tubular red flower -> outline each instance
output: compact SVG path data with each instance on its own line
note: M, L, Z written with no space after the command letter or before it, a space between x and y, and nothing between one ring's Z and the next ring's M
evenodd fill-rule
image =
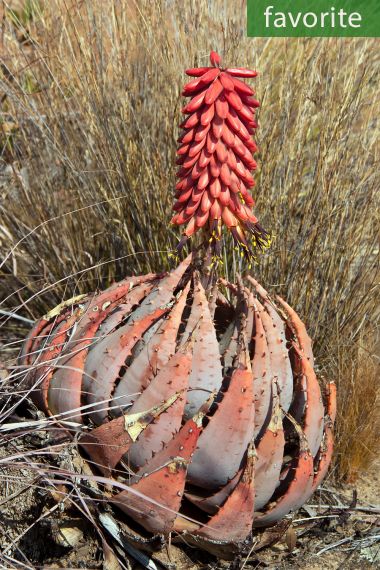
M180 124L183 131L178 140L177 163L181 166L177 175L180 181L176 186L176 201L173 208L177 213L171 222L178 225L187 224L179 247L183 246L187 239L201 228L207 229L209 242L214 243L221 238L220 221L230 230L235 241L249 258L254 257L254 250L257 246L261 251L270 245L270 237L267 231L262 228L251 211L255 201L247 190L255 185L251 173L257 166L252 154L258 149L251 136L257 126L255 119L255 109L260 105L255 98L253 89L237 77L250 78L257 76L257 71L240 68L221 68L221 57L213 50L210 55L211 67L195 68L186 70L187 75L195 77L183 88L183 95L191 98L181 111L190 116ZM219 231L215 232L215 226L219 227Z

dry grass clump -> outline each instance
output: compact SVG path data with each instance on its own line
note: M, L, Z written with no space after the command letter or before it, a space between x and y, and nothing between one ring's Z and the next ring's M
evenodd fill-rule
M375 339L378 328L378 308L379 158L377 118L379 54L374 40L298 39L247 39L245 31L245 3L144 1L112 0L73 2L53 0L45 3L27 2L30 11L13 13L6 1L2 38L1 112L0 247L0 295L4 300L0 308L33 319L64 298L102 286L127 274L167 268L170 263L169 255L179 236L168 224L175 180L174 156L184 67L206 64L210 48L220 51L228 63L259 68L260 75L255 84L262 107L259 117L259 173L256 194L259 219L276 235L273 247L252 271L275 293L284 295L306 322L313 338L320 374L339 380L340 414L336 460L340 476L351 478L371 460L377 444L371 430L380 427L379 420L369 413L379 393L374 358L365 358L360 339ZM228 243L228 261L224 269L233 273L247 269ZM2 338L14 332L13 320L4 317Z
M370 466L372 462L378 460L378 437L380 425L380 392L378 385L380 368L376 352L376 346L372 338L366 338L361 335L358 342L351 348L347 348L346 354L343 350L338 351L336 364L338 369L336 373L340 397L336 435L336 475L342 480L355 481L358 475L365 472Z

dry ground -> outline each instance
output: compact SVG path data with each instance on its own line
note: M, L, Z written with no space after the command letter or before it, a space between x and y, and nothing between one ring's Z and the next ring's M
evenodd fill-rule
M165 547L160 553L150 554L158 569L182 570L263 568L284 570L302 568L310 570L366 569L380 567L380 510L378 492L380 481L378 465L374 465L367 473L360 476L355 485L335 486L329 479L311 499L307 506L293 515L293 523L275 545L255 553L241 555L230 561L224 561L185 545ZM47 485L45 477L26 465L1 468L1 461L13 454L29 452L42 442L46 436L42 431L25 438L19 438L0 449L0 539L2 546L1 568L77 568L115 570L124 566L113 566L114 560L104 560L104 547L94 526L80 511L81 503L78 509L63 487ZM53 462L61 467L81 469L83 464L74 450L65 449L53 458ZM144 567L125 552L120 558L126 568L140 569Z

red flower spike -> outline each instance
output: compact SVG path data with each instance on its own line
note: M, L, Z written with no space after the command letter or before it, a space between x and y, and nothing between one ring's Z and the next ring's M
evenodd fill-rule
M255 186L251 171L256 169L257 165L252 156L257 147L251 136L257 126L254 117L256 108L259 104L253 96L255 91L237 77L250 78L258 75L255 71L239 68L221 68L221 57L213 50L210 55L211 67L189 69L185 73L195 78L184 87L183 95L191 98L182 111L190 116L180 124L183 131L178 140L177 161L182 167L178 174L180 182L176 184L176 201L172 209L177 213L172 220L173 225L187 225L178 249L182 247L188 238L202 228L213 247L215 254L218 248L216 243L221 237L221 228L223 223L229 229L236 244L240 246L248 258L254 257L253 249L257 246L261 251L270 245L269 235L260 225L252 212L254 201L247 189Z

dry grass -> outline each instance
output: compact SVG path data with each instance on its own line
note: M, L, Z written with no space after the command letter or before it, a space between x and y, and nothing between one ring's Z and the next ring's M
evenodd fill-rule
M361 336L353 348L345 353L341 351L338 355L338 364L339 370L335 371L338 383L340 398L337 421L336 436L336 474L342 480L355 481L358 475L365 473L374 461L378 460L378 453L379 445L378 440L380 416L380 391L378 387L379 371L378 360L374 357L375 349L373 340Z
M60 299L104 285L127 274L168 267L168 253L178 241L177 231L168 226L174 181L174 158L184 67L206 63L209 49L218 49L229 63L258 67L257 94L261 101L258 160L260 169L256 193L258 217L276 234L275 244L254 271L273 292L283 294L304 318L313 337L320 374L339 381L340 407L336 464L338 476L351 479L370 462L376 449L380 420L372 411L379 394L375 353L378 331L378 242L379 224L378 183L379 159L377 113L379 56L375 40L247 39L245 33L244 2L197 2L85 0L81 2L53 0L34 4L35 12L11 17L6 1L2 32L1 122L0 255L4 260L0 273L0 295L4 300L0 308L34 320ZM14 320L4 319L1 337L18 337L24 330L16 330ZM227 243L230 273L246 269Z

